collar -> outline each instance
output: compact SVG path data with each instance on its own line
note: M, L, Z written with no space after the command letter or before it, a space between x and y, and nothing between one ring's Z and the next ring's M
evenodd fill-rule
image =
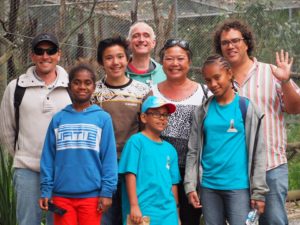
M249 70L247 74L245 79L244 79L243 83L239 84L235 81L234 82L234 86L238 88L239 88L245 85L246 82L247 84L247 81L254 75L258 73L256 72L258 68L259 64L256 58L255 57L251 57L251 59L253 62L253 64Z
M19 77L19 82L18 84L22 87L29 87L42 86L46 86L43 80L39 79L37 75L35 75L35 66L31 66L33 67L29 67L25 74L24 74ZM68 75L66 71L61 67L57 65L56 68L57 76L56 81L52 84L53 86L53 88L60 87L67 87L69 82L68 79Z

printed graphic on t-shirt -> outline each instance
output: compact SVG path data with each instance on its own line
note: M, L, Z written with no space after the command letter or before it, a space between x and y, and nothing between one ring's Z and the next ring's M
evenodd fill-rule
M234 133L238 132L236 128L234 126L234 119L231 119L230 122L230 126L228 130L227 131L227 132Z
M60 126L55 130L57 141L57 151L61 150L74 149L79 149L94 150L98 152L100 151L99 146L102 129L95 125L91 124L85 124L81 123L79 124L65 124Z
M170 156L167 156L167 159L166 162L167 160L166 167L169 171L170 169Z

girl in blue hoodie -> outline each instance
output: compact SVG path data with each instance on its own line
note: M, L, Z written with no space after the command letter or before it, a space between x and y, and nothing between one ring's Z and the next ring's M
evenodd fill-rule
M68 106L54 116L48 128L41 159L41 181L40 179L41 190L40 207L45 210L49 209L48 203L52 202L59 207L68 211L63 215L54 214L54 225L76 225L80 224L99 225L102 213L106 211L110 206L112 202L111 198L113 193L116 189L117 179L117 160L115 140L112 123L110 115L102 110L99 106L91 105L90 98L95 89L95 75L92 69L88 66L83 64L75 67L69 72L69 88L73 102L73 104Z

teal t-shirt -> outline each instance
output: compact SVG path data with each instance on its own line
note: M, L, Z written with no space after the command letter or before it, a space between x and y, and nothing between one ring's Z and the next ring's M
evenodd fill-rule
M208 109L207 115L204 121L204 134L205 134L202 158L203 178L202 176L201 186L208 188L219 190L232 190L249 188L248 171L248 159L244 124L241 111L239 105L239 96L236 94L234 100L230 103L226 105L219 105L214 97Z
M141 133L136 134L131 136L127 142L122 152L119 164L119 174L132 173L136 175L137 194L139 206L143 216L150 216L150 225L171 225L178 224L178 219L176 203L172 190L172 185L180 182L180 175L178 165L177 153L173 146L166 141L158 142L153 141ZM123 223L125 225L127 216L130 212L130 207L127 193L126 191L125 180L123 177L122 186L122 201Z

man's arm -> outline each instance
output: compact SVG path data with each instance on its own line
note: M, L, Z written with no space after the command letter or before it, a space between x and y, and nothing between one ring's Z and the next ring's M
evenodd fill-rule
M283 100L285 108L285 111L290 114L299 114L300 112L300 93L297 92L295 88L292 84L291 80L289 80L289 81L285 83L284 81L282 84Z
M102 164L101 179L101 185L102 185L99 197L112 198L113 193L115 192L117 188L118 170L117 157L117 153L115 139L112 122L111 117L107 115L106 121L104 123L102 130L100 146L100 159Z
M48 127L44 142L40 163L40 182L41 198L44 199L51 199L54 181L55 171L55 166L56 144L56 139L54 123L53 119L52 119ZM48 204L47 204L43 206L48 206ZM45 200L44 203L46 203Z
M16 133L15 113L14 108L13 102L16 80L12 81L12 83L11 81L5 90L2 100L0 110L0 131L1 129L0 136L0 142L11 155L14 156L14 145Z
M297 90L297 86L290 81L291 67L293 62L293 58L289 58L289 56L288 52L284 52L282 49L280 53L276 52L276 61L277 67L271 65L271 69L274 76L280 81L281 81L281 85L283 94L283 100L286 112L292 114L299 114L300 112L300 89Z

